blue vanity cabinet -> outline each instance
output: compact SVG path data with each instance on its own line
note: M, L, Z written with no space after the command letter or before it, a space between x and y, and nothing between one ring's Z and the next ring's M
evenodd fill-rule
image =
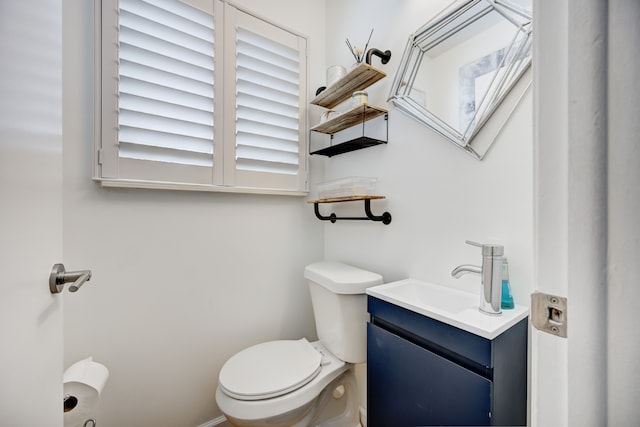
M491 340L482 337L368 295L369 324L367 328L367 418L369 427L399 427L445 425L526 425L527 377L527 317Z

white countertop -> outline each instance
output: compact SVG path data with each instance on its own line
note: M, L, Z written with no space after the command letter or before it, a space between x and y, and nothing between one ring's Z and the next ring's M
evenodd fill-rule
M490 340L495 338L527 316L529 311L528 307L517 305L512 309L503 309L501 315L488 315L479 310L479 295L452 288L410 278L399 281L371 287L366 289L366 294L458 328Z

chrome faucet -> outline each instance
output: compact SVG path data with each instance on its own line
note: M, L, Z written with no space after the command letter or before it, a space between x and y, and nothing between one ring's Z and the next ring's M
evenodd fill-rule
M500 245L481 244L467 240L465 243L482 248L482 266L464 264L454 268L451 274L454 278L458 278L467 273L473 273L481 276L481 295L479 308L481 312L491 315L501 315L502 279L502 268L504 251L504 247Z

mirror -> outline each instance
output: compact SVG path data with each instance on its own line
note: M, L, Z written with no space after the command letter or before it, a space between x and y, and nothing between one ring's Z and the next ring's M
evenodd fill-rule
M499 130L515 108L530 84L530 72L525 82L522 77L530 67L532 54L532 35L531 0L463 0L454 3L410 36L392 86L389 99L397 108L455 143L478 159L484 157ZM498 109L503 117L498 126L485 126L490 118ZM510 99L509 105L501 106L507 95ZM478 138L482 130L490 135Z

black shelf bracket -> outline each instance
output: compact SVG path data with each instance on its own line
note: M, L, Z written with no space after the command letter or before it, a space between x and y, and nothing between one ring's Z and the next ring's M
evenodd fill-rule
M371 58L373 55L377 56L382 59L381 60L382 64L387 64L389 61L391 57L391 51L389 50L384 51L384 52L376 48L370 48L366 53L366 63L370 65L371 65Z
M386 225L390 224L392 219L390 212L385 212L379 216L374 215L371 210L371 199L364 199L364 208L366 217L337 217L334 212L328 216L324 216L320 213L318 204L320 203L316 202L314 204L314 211L317 218L324 221L329 221L334 224L337 220L368 220L381 222Z

